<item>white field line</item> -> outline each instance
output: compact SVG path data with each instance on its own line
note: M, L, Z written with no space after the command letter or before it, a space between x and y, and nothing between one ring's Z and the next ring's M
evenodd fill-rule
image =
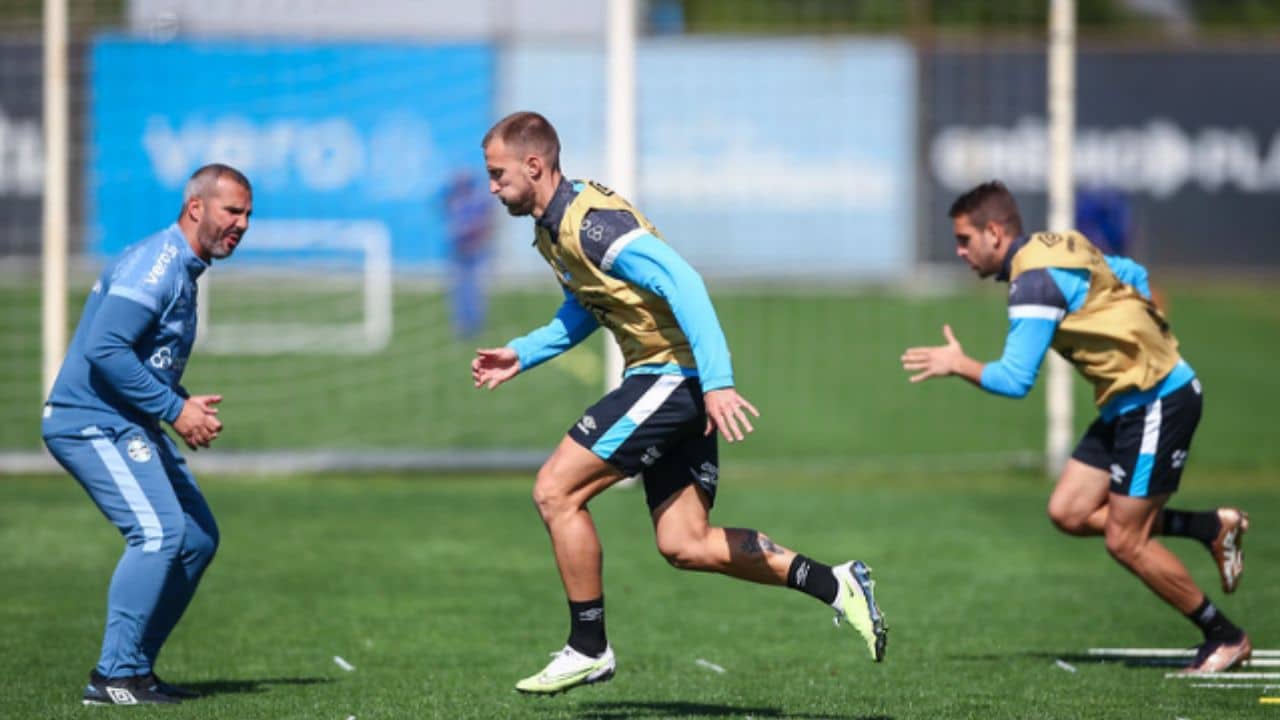
M1192 683L1189 687L1212 689L1241 689L1260 688L1266 691L1280 687L1280 685L1276 685L1259 683Z

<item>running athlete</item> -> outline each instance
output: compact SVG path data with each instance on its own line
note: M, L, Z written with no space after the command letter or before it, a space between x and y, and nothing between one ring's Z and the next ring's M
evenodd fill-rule
M904 369L914 373L912 383L955 374L991 393L1023 398L1034 384L1043 357L1051 346L1093 384L1099 413L1064 467L1049 501L1048 514L1058 529L1075 536L1104 535L1108 552L1166 602L1187 616L1205 636L1187 672L1218 672L1242 663L1252 653L1251 639L1201 592L1180 560L1153 536L1184 536L1200 540L1214 556L1225 594L1236 591L1243 571L1242 537L1248 528L1248 515L1234 507L1193 513L1164 507L1178 486L1202 408L1202 383L1179 353L1177 342L1160 310L1152 303L1146 269L1131 259L1105 255L1079 232L1024 234L1015 199L1003 184L992 180L960 196L950 208L958 254L981 276L1009 283L1008 310L1010 325L1002 359L984 364L967 356L949 326L944 326L945 346L909 348L901 358Z
M471 367L474 385L492 389L569 349L604 325L621 346L627 368L621 385L583 413L538 472L532 497L549 533L570 610L570 633L566 645L543 670L518 682L516 689L528 693L553 693L612 678L617 662L606 637L600 542L586 504L621 479L641 472L659 551L675 568L719 573L754 582L791 587L827 603L861 635L873 660L883 660L887 629L874 598L869 567L856 560L832 567L780 546L758 530L715 527L707 520L716 495L719 474L716 431L728 442L742 441L753 429L748 415L759 416L754 407L736 391L727 345L701 277L667 244L644 216L616 193L594 182L565 180L559 165L560 144L553 126L539 114L519 111L500 120L482 139L490 189L514 216L534 216L535 245L559 280L566 297L552 322L500 348L479 349Z

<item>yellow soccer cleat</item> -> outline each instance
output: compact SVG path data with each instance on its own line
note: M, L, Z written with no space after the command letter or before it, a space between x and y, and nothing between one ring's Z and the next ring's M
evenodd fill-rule
M600 657L594 658L581 653L567 645L561 650L553 654L553 660L539 673L521 680L515 686L519 692L533 694L553 694L566 691L578 686L608 681L613 677L616 667L616 659L610 646Z
M883 615L877 605L874 596L874 583L870 576L872 570L860 561L852 561L831 568L839 584L836 599L832 604L836 613L834 620L838 627L845 620L862 636L874 661L881 662L885 657L887 642L887 627Z

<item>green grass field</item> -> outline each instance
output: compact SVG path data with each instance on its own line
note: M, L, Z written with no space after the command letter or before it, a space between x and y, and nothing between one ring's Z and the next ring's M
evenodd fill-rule
M958 380L910 386L897 362L904 346L939 341L941 323L950 321L972 355L997 357L1005 328L1002 289L992 286L935 298L873 292L716 290L717 307L732 347L739 387L764 413L748 443L721 448L725 471L715 521L763 529L778 541L831 563L858 556L874 566L892 629L888 662L876 667L863 657L850 632L833 630L827 609L795 593L673 571L656 554L641 494L613 490L592 504L605 544L610 634L621 663L615 681L555 698L517 697L513 681L540 668L565 639L567 613L543 529L528 499L531 478L512 475L200 478L222 525L224 545L192 610L169 644L159 671L209 695L179 708L92 711L99 714L208 718L920 718L1277 718L1274 706L1258 705L1264 687L1217 691L1163 678L1166 668L1092 662L1079 655L1091 646L1189 647L1199 634L1108 558L1100 541L1061 537L1043 517L1049 486L1039 473L1006 470L1011 456L1038 452L1044 433L1042 390L1021 403L983 395ZM396 295L396 334L387 350L372 356L195 357L184 382L195 392L222 391L227 431L214 451L274 448L525 448L547 450L599 392L600 345L595 340L493 394L471 390L466 368L474 346L502 342L547 320L557 305L553 290L496 296L491 327L475 342L453 339L439 294L401 289ZM1207 554L1189 541L1172 542L1199 580L1262 648L1280 648L1280 571L1268 561L1280 552L1280 448L1272 431L1280 378L1265 366L1280 350L1280 290L1264 284L1170 284L1175 329L1206 387L1206 411L1177 504L1191 508L1238 502L1252 513L1248 571L1240 594L1223 599ZM78 692L97 655L107 585L121 542L70 477L0 478L0 718L82 717ZM38 448L38 295L22 286L0 285L0 449ZM1078 427L1092 418L1087 389L1077 382ZM358 668L346 673L332 659L337 654ZM722 675L697 664L699 658L726 668Z
M739 289L710 286L732 350L738 387L763 413L755 441L738 451L744 459L784 462L873 462L877 466L950 467L966 457L991 466L990 458L1038 452L1043 445L1043 382L1022 402L984 395L956 380L911 387L897 360L907 345L941 343L941 324L950 322L970 353L984 360L999 357L1006 327L1003 286L972 281L959 293L926 298L872 291ZM193 356L183 383L194 392L223 393L222 416L228 427L218 445L225 450L332 448L449 449L547 449L600 394L601 339L594 336L571 352L490 394L471 389L468 365L476 346L500 344L547 321L558 306L559 292L548 282L544 292L501 293L494 298L490 325L480 338L461 342L449 332L448 311L439 293L401 288L395 296L395 334L389 347L374 355ZM1197 437L1196 462L1238 469L1280 468L1280 444L1272 442L1272 404L1258 399L1280 397L1280 375L1266 372L1264 362L1280 353L1280 288L1262 283L1183 283L1168 286L1173 322L1187 357L1206 384L1206 417ZM0 398L0 449L39 448L39 296L29 287L0 286ZM212 320L257 317L266 296L213 292ZM1088 387L1077 381L1077 424L1081 430L1093 417ZM307 306L328 318L339 311L331 305ZM72 298L72 316L78 318L82 298Z
M1079 656L1090 646L1187 647L1199 634L1106 557L1101 541L1062 537L1051 529L1042 511L1049 487L1037 474L773 473L750 463L728 461L714 520L760 528L782 543L828 561L862 557L874 566L891 631L887 661L873 666L850 630L832 628L828 610L798 593L670 570L654 550L642 496L636 491L610 490L592 505L605 547L608 624L620 667L614 681L551 698L518 696L513 681L539 668L565 640L567 613L543 529L528 499L530 478L510 476L427 477L205 478L204 487L223 529L223 545L198 597L161 658L160 673L208 694L176 708L85 709L77 702L82 681L97 657L106 585L121 542L70 478L9 478L0 483L0 717L337 718L924 718L1276 718L1275 708L1258 704L1261 688L1214 690L1163 678L1167 668L1095 663ZM1247 627L1259 648L1280 648L1280 571L1272 561L1280 551L1280 500L1273 473L1205 473L1192 468L1177 499L1185 507L1237 502L1252 512L1248 571L1238 594L1223 598L1208 554L1187 539L1170 543L1230 616ZM699 658L723 666L722 675L697 664ZM335 654L356 667L351 673L337 667ZM1079 669L1072 674L1054 665L1058 658Z

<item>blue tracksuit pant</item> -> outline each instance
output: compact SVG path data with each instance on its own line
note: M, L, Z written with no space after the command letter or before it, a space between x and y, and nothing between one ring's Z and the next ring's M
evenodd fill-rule
M162 646L187 607L202 576L218 547L219 533L211 512L187 465L171 439L158 428L145 428L117 416L94 413L80 417L96 421L90 424L44 421L44 437L47 447L60 464L77 479L109 521L118 528L127 544L113 575L108 594L106 626L97 672L110 678L151 673ZM55 407L54 413L61 420L69 410Z

